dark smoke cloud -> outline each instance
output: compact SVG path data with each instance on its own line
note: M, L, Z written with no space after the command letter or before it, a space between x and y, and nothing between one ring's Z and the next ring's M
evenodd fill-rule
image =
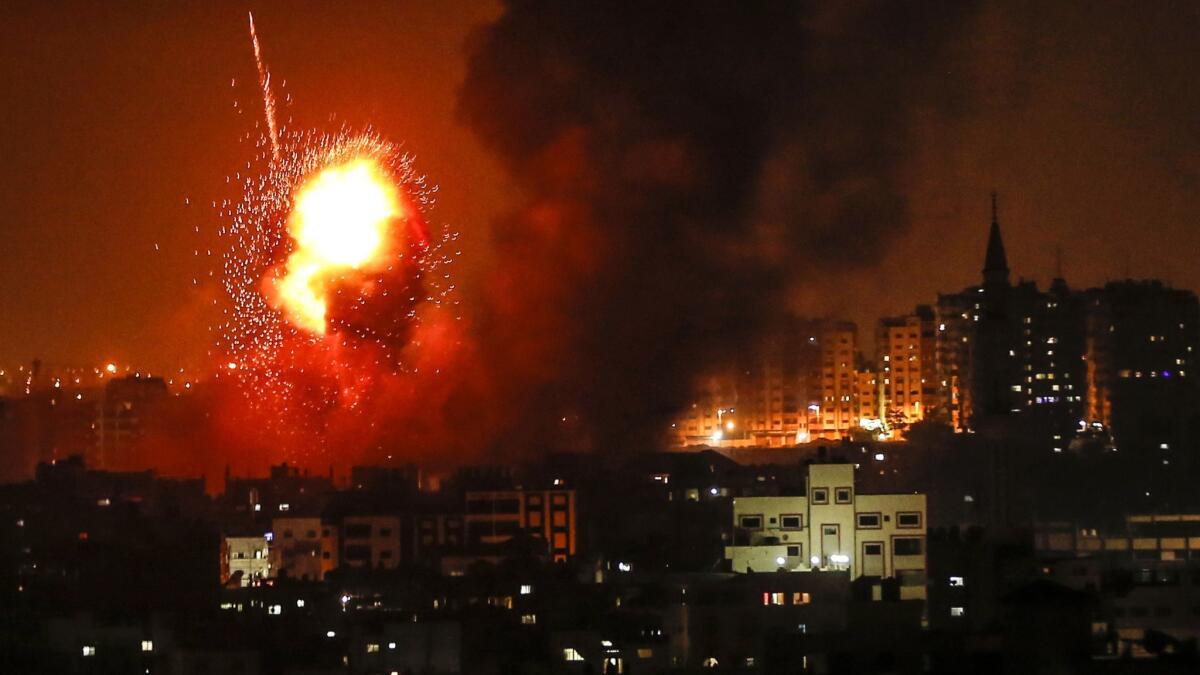
M474 36L459 114L510 173L525 199L523 207L493 225L498 272L492 277L486 313L476 326L505 415L509 440L546 439L597 448L649 447L688 394L690 379L706 365L729 360L785 313L796 293L819 286L821 277L867 266L910 224L902 184L913 113L957 114L967 84L952 66L951 39L975 14L966 2L816 3L780 2L533 2L510 0L499 19Z

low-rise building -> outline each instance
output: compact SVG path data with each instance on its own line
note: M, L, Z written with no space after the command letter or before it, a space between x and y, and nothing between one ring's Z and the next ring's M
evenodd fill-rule
M564 562L576 554L576 499L574 490L560 489L556 490L510 490L467 493L465 522L468 544L496 545L506 543L519 534L545 540L550 554L555 562Z
M842 570L850 572L852 580L864 575L900 579L902 599L924 599L926 595L926 497L922 494L858 494L855 487L853 464L813 464L808 467L807 494L793 496L743 497L733 500L733 545L726 547L726 558L735 572Z
M272 541L270 548L270 557L272 576L285 576L294 579L317 581L324 579L326 575L337 567L339 558L338 538L336 529L318 517L279 517L273 519Z
M266 535L233 536L227 535L222 537L221 546L221 580L223 585L231 585L235 583L239 587L257 586L265 579L271 576L271 566L269 552L269 541Z

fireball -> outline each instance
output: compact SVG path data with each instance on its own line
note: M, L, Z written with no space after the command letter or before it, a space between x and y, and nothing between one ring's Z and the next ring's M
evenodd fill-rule
M294 325L315 334L325 334L327 327L327 296L332 286L352 270L370 270L386 264L391 224L404 215L394 182L374 159L358 158L319 171L298 189L289 221L289 233L294 241L294 248L286 263L284 276L274 279L274 303Z

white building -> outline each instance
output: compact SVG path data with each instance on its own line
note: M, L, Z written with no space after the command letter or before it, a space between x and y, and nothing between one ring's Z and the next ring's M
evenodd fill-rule
M241 587L257 585L270 576L270 565L267 536L261 535L253 536L223 536L221 561L222 565L222 583L227 585L236 577Z
M857 494L854 483L854 464L813 464L808 467L807 494L803 496L744 497L733 500L734 544L725 548L733 572L755 572L837 570L849 571L852 579L864 576L899 579L901 599L926 599L926 497L922 494Z

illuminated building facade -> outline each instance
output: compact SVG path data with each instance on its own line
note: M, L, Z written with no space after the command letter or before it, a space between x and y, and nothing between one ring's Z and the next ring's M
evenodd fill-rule
M813 464L808 467L806 496L739 497L733 501L733 545L725 547L726 556L734 573L753 572L836 570L850 571L851 579L868 576L899 579L902 599L925 599L927 499L924 494L858 494L855 488L854 464Z
M555 562L567 561L576 554L576 498L574 490L524 490L474 491L466 493L466 512L464 519L467 545L490 546L504 544L519 536L545 540L547 551Z
M857 328L852 322L829 320L794 320L764 342L740 357L722 374L709 374L698 379L694 399L673 426L676 443L682 445L781 447L817 440L836 440L846 437L858 424L862 409L862 380L859 376L861 360L856 349Z
M226 586L235 584L239 587L257 586L271 576L271 568L268 537L261 535L236 536L230 535L222 536L220 561L221 565L221 583Z
M341 529L341 563L349 568L394 569L399 566L401 559L401 520L398 515L384 514L362 515L348 515L343 518Z
M809 434L813 438L835 440L847 436L852 428L858 426L858 380L856 370L856 325L850 322L831 321L824 324L818 338L820 353L820 397L817 410L813 410L810 401L808 410L816 413L810 416Z
M317 517L275 517L272 522L272 538L270 549L272 576L315 581L324 579L326 575L338 566L338 543L337 528Z
M911 424L943 411L943 406L937 368L937 320L932 307L919 305L912 314L882 319L879 323L876 336L876 344L880 354L878 368L882 379L883 419L887 421L889 427L901 430Z

